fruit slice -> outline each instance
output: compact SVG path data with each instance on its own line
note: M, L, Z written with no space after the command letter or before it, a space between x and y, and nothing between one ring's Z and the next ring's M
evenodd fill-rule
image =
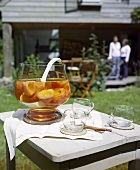
M45 89L45 82L35 82L35 84L36 92L37 92L41 91Z
M35 93L34 95L29 97L30 96L27 96L24 92L20 97L20 101L23 102L28 103L37 102L38 100L37 95Z
M39 100L36 93L30 97L30 100L33 102L37 102Z
M27 96L31 96L36 92L36 88L35 83L34 81L29 81L25 83L24 92Z
M63 102L65 98L65 89L63 88L57 88L55 89L54 90L54 95L53 99L50 104L52 105L56 105L57 106L63 103Z
M21 95L22 95L23 91L23 85L21 81L17 81L15 87L15 92L14 90L16 98L19 100Z
M64 97L65 95L65 89L63 88L57 88L55 89L54 90L54 98Z
M43 90L37 93L37 97L42 100L52 98L54 95L54 90L53 89L49 89L47 90Z
M58 88L54 89L54 96L52 100L50 101L49 105L56 106L57 106L64 103L65 99L65 89L63 88Z

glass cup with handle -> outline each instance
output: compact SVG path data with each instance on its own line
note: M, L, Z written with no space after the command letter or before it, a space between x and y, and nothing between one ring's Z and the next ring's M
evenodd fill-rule
M82 98L75 98L73 101L72 107L73 113L72 117L73 116L75 118L89 117L90 113L94 107L94 104L91 100Z
M120 127L130 127L132 124L134 120L134 108L130 106L122 105L116 105L118 106L114 106L112 112L110 116L110 122L114 123L115 124Z

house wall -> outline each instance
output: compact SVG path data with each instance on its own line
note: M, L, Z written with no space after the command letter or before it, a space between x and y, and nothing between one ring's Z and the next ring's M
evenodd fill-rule
M35 52L35 48L37 40L38 38L39 42L39 46L48 46L51 33L51 30L55 28L55 29L59 28L59 39L61 58L64 59L71 59L71 57L81 57L81 51L83 46L88 46L89 44L89 37L91 33L95 33L97 36L100 43L104 40L106 41L107 46L109 46L109 44L112 40L113 35L118 35L120 42L121 42L123 38L127 38L131 40L131 44L132 50L129 64L131 69L132 65L132 62L135 61L140 60L140 51L138 48L140 45L140 24L138 24L134 26L132 24L128 25L121 25L104 24L100 25L96 24L95 25L91 24L90 25L86 24L81 26L82 25L76 24L78 25L57 25L57 24L50 27L47 30L47 25L42 29L38 25L38 29L34 30L31 26L29 30L24 28L24 31L19 31L15 30L14 32L15 36L14 35L15 47L15 51L16 65L20 62L24 61L25 57L26 56L31 54ZM65 42L70 42L68 50L67 49L68 53L64 53L64 46ZM48 54L47 51L44 51L43 60L44 58L46 62ZM76 49L74 44L74 47L73 45L73 41L75 45L76 43Z
M0 3L0 10L2 10L2 21L4 22L15 23L22 23L26 22L30 23L34 22L41 23L82 23L80 22L87 23L131 23L130 13L132 12L134 8L140 5L140 1L138 0L130 0L130 1L129 5L125 3L124 2L123 4L121 0L102 0L102 2L101 7L99 11L94 11L93 9L89 10L89 8L84 8L84 11L79 10L77 6L77 0L67 0L67 6L68 10L66 15L65 10L65 5L64 0L38 0L40 1L34 0L9 0L11 1L6 0L9 2L5 3ZM75 10L76 8L76 12L70 12L71 10Z
M83 10L77 9L75 10L75 5L77 5L77 0L70 0L67 7L73 8L74 12L70 11L66 13L64 0L39 0L41 1L33 0L32 1L26 0L7 0L0 2L0 11L2 11L2 20L3 24L11 24L12 26L16 25L20 30L20 32L18 31L13 27L14 36L15 44L15 48L16 64L20 62L24 61L24 56L34 52L35 43L38 37L45 41L43 36L47 33L41 32L43 33L37 31L36 33L33 31L27 33L25 27L28 27L28 25L31 25L30 30L35 30L35 28L41 31L43 25L50 25L50 27L56 26L56 22L60 26L60 30L62 30L60 40L60 47L63 51L63 45L64 39L73 39L76 41L84 41L84 43L88 42L89 33L94 31L98 36L101 42L104 38L108 44L111 40L114 34L120 35L121 38L127 36L131 38L135 41L140 42L139 38L139 34L138 30L131 30L127 28L128 24L132 25L131 13L134 9L140 5L140 0L130 0L129 4L124 3L120 0L102 0L101 8L97 11L92 9L86 8ZM67 25L71 24L80 25L81 23L87 25L91 25L85 29L84 27L78 27L80 30L71 28L66 29L61 27L61 25ZM5 60L6 67L10 66L10 60ZM6 47L3 55L11 57L7 52ZM140 60L140 52L136 52L135 57L138 54ZM75 49L73 54L78 54ZM10 76L11 75L10 71L6 76ZM98 24L103 26L99 27L93 25L99 25ZM125 30L122 28L126 23ZM112 28L107 26L113 24ZM7 46L9 40L6 40L7 44L4 46ZM121 26L116 28L116 24ZM42 56L46 57L46 52ZM23 27L19 26L23 23ZM138 48L139 44L136 44L137 48ZM77 42L77 46L81 46L78 44ZM7 64L6 61L9 61ZM12 53L12 47L11 50Z

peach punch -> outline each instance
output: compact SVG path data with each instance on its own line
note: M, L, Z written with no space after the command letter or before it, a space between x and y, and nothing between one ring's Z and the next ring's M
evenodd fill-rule
M63 115L55 109L60 105L63 104L70 98L70 94L71 92L69 82L67 78L65 69L65 65L61 63L50 65L51 64L53 60L52 59L49 63L43 64L45 63L33 64L21 63L20 67L19 76L18 80L16 81L15 88L15 95L18 101L29 108L29 111L23 115L23 120L27 123L35 125L42 125L54 123L58 121L61 121L61 119ZM54 59L55 62L58 59Z
M41 107L56 107L64 103L69 99L70 95L70 88L68 80L60 78L57 79L59 80L55 79L51 80L51 79L45 82L41 82L38 80L26 80L22 79L17 80L15 87L15 95L17 99L18 100L22 103L29 106L30 108L35 104L34 106Z

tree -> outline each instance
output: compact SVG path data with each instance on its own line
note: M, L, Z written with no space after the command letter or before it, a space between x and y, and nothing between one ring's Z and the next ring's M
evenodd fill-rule
M140 23L140 7L136 7L138 8L135 8L133 12L132 11L131 16L132 22L136 23Z

